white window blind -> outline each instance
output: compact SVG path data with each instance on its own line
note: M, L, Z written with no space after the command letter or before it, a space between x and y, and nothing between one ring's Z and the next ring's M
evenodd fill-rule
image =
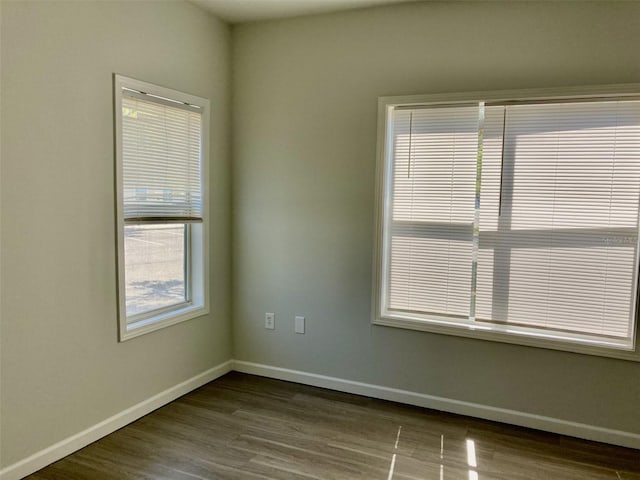
M455 108L398 109L394 113L394 148L393 191L389 283L389 308L435 313L447 315L465 316L469 314L472 243L476 170L478 106Z
M201 164L202 112L200 108L124 89L122 100L123 209L125 223L155 222L202 222Z
M382 298L385 312L426 321L432 318L462 319L474 325L520 327L520 332L605 343L618 348L632 348L635 318L639 202L640 196L640 101L630 100L602 101L568 101L551 103L421 107L395 107L390 114L391 142L385 230Z

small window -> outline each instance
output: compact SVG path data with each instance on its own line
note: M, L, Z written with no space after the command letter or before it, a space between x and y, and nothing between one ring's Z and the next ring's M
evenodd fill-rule
M635 353L640 183L640 97L627 93L552 95L545 92L527 98L527 92L501 92L444 98L381 99L381 148L379 172L380 192L374 295L376 300L374 323L639 360Z
M121 76L115 75L115 88L118 261L119 329L122 340L208 313L207 276L207 201L206 179L207 163L208 100Z

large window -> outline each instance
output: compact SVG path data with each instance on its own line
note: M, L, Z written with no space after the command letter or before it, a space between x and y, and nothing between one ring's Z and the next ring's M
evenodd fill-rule
M204 314L208 307L206 281L207 224L206 195L208 100L117 75L115 75L115 88L118 260L118 280L120 336L122 340Z
M381 98L378 230L375 293L375 323L635 359L637 279L638 275L638 225L640 190L640 97L632 95L630 87L562 93L503 92L431 98Z

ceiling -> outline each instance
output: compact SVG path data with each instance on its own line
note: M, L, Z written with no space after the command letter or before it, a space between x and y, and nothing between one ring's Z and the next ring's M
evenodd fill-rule
M209 11L218 17L230 23L236 23L322 13L334 12L344 10L405 2L411 0L189 0L193 3Z

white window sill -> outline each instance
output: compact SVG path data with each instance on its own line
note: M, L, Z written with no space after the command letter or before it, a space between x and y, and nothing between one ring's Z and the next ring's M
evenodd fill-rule
M419 319L393 312L374 318L372 322L375 325L400 328L484 340L585 354L635 361L640 363L640 353L631 345L626 344L622 341L613 340L609 343L604 343L603 339L586 335L566 335L556 332L549 332L518 326L477 323L463 320L444 317L427 317Z
M125 331L120 331L120 342L124 341L161 329L208 314L209 309L201 305L188 305L183 307L126 324Z

